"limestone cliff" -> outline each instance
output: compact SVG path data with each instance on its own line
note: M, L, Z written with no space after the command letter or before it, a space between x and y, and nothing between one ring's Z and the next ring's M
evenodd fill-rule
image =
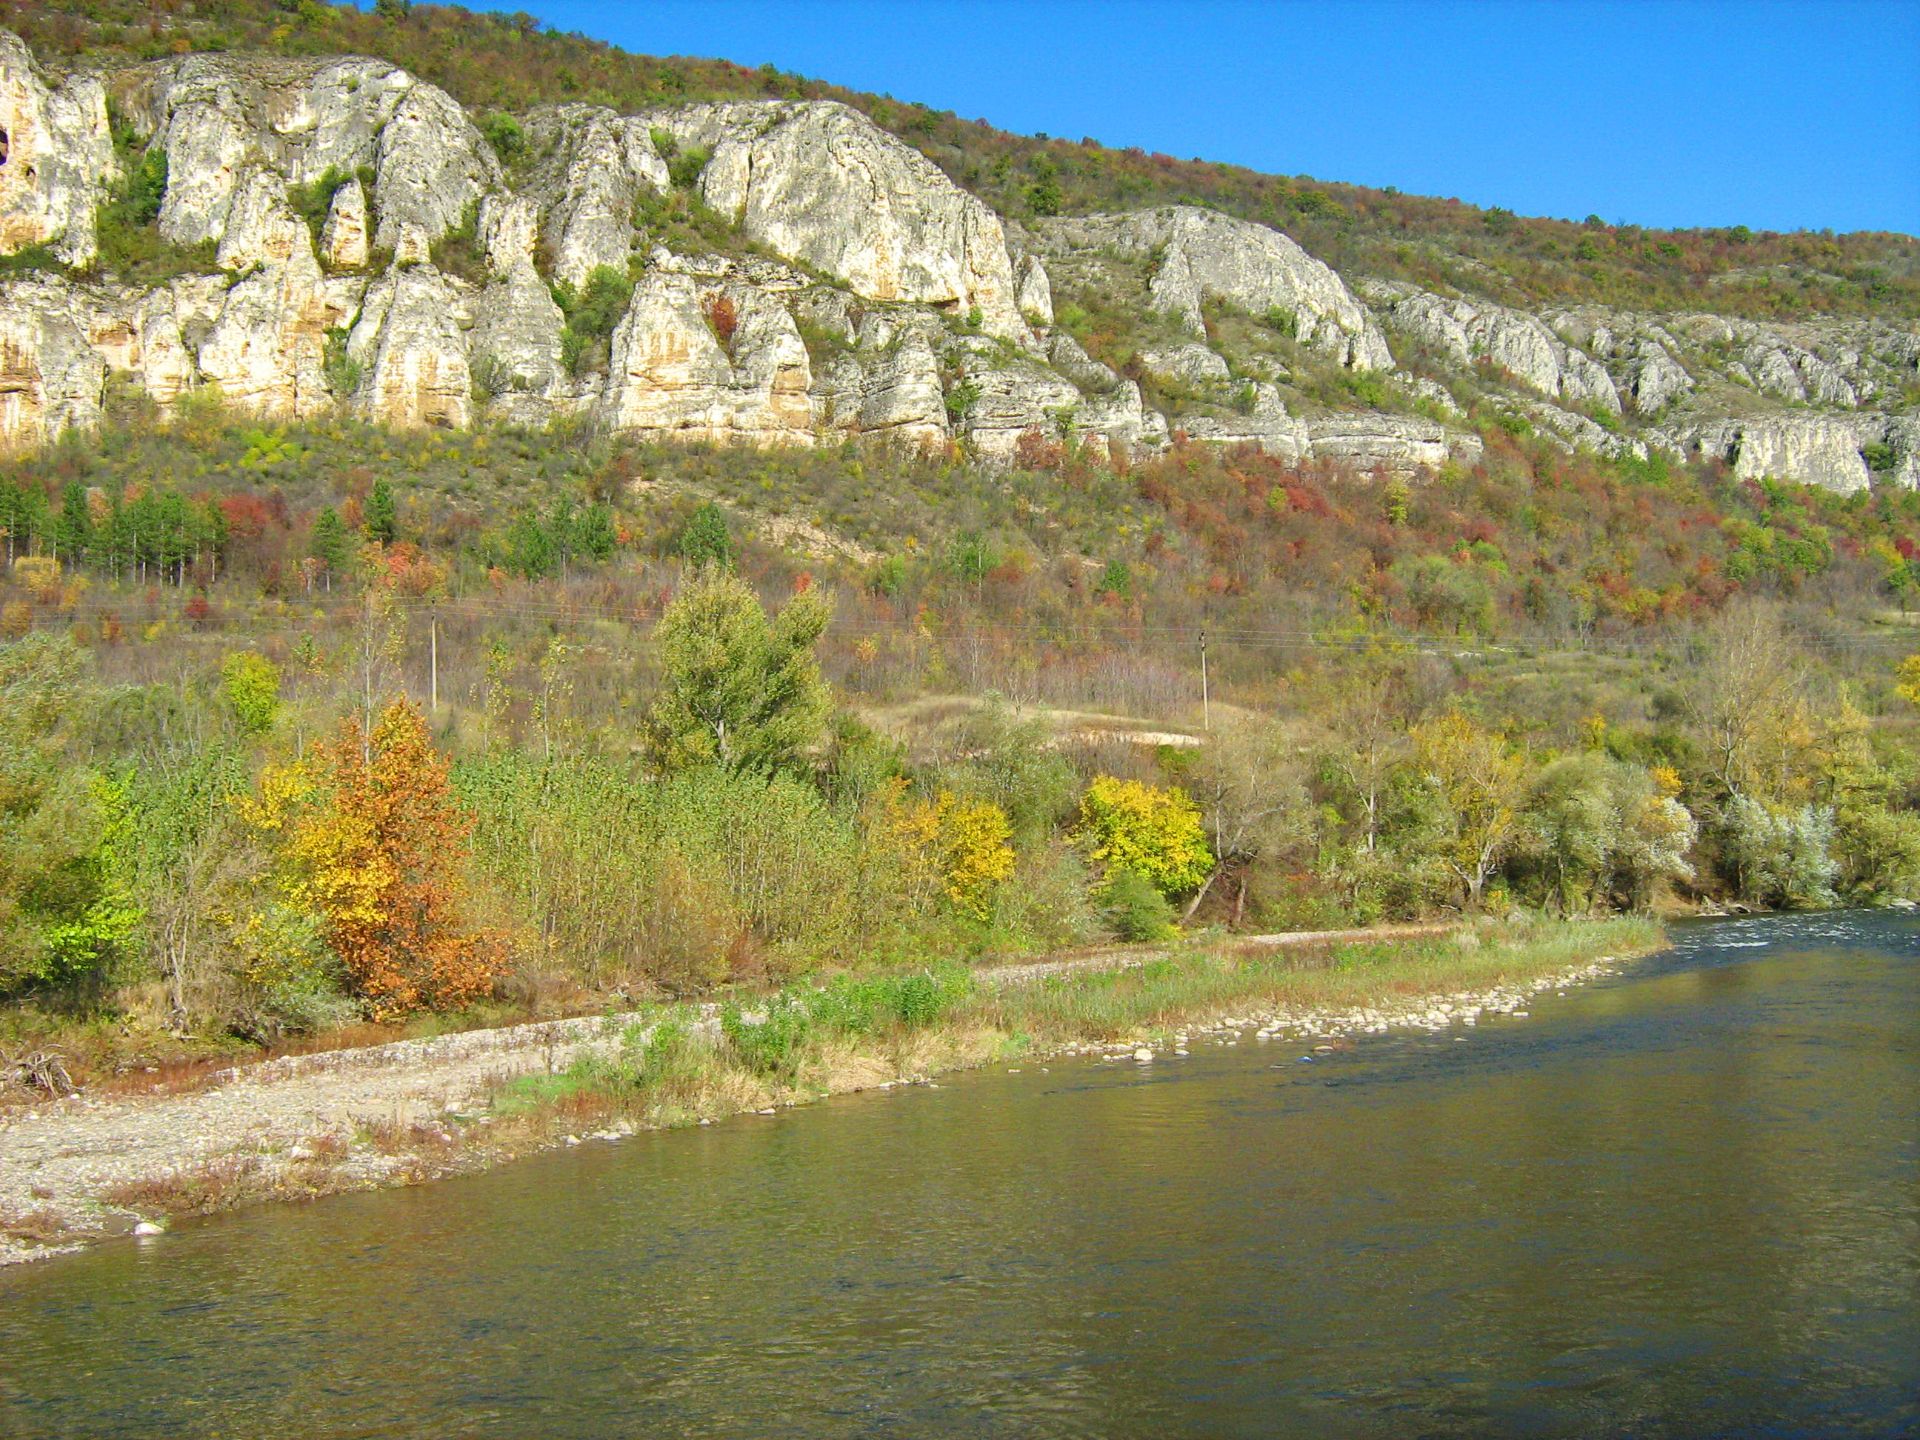
M1743 476L1775 476L1843 489L1920 483L1920 328L1878 321L1763 324L1699 311L1656 315L1588 306L1536 312L1336 271L1279 230L1188 205L1018 223L1005 220L916 151L837 102L692 103L628 115L573 102L529 110L503 157L450 95L381 59L192 54L94 72L59 73L0 30L0 254L15 257L0 287L0 447L36 446L97 420L110 373L167 409L201 386L263 416L312 417L338 409L397 426L541 425L570 415L617 433L753 445L809 445L850 436L1014 462L1028 437L1137 455L1185 438L1261 448L1284 457L1416 474L1479 455L1468 413L1606 454L1708 454ZM172 246L173 268L115 273L99 224L136 171L150 185L165 161L149 248Z

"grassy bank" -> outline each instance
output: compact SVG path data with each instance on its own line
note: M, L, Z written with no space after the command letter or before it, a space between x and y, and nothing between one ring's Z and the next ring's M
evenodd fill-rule
M1365 1011L1386 1022L1415 1020L1441 997L1487 998L1566 974L1605 956L1623 958L1645 953L1661 943L1658 924L1645 919L1479 926L1442 937L1286 948L1196 943L1124 969L1080 969L1007 986L984 985L960 968L852 978L780 991L755 1009L728 1008L716 1021L682 1009L629 1020L615 1043L583 1053L559 1071L506 1081L491 1099L492 1143L540 1140L597 1126L652 1127L682 1125L997 1061L1120 1045L1164 1046L1172 1037L1232 1017L1254 1017L1303 1029L1354 1025Z

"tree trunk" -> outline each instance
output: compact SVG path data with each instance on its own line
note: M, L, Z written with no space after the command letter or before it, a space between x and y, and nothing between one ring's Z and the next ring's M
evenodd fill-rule
M1182 923L1190 921L1223 870L1224 866L1216 865L1188 905L1182 916Z

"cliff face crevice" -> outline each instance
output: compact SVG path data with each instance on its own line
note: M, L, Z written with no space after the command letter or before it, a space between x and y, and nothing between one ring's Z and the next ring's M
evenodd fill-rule
M1773 476L1844 489L1920 482L1920 329L1884 321L1780 323L1580 307L1535 312L1335 271L1278 230L1189 205L1014 224L920 155L846 106L824 101L703 102L627 115L575 102L530 110L500 154L450 95L381 59L196 54L95 73L57 74L0 31L0 255L16 257L0 288L0 448L34 447L98 420L109 374L168 409L203 386L264 417L311 417L337 409L396 426L540 425L572 415L617 433L757 445L809 445L853 435L1012 463L1026 437L1139 454L1179 436L1408 475L1478 455L1463 413L1507 415L1560 444L1611 453L1716 455L1741 476ZM165 156L156 239L212 259L140 284L101 261L100 224L120 186Z

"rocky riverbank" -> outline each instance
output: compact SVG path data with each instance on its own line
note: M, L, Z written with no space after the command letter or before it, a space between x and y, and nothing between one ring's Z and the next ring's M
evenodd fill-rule
M1225 948L1116 952L974 972L967 1002L933 1026L857 1038L831 1037L790 1074L763 1074L718 1061L682 1076L673 1093L610 1080L613 1062L670 1022L711 1059L727 1053L716 1006L548 1022L281 1059L232 1071L193 1093L102 1098L81 1094L0 1116L0 1264L43 1258L104 1237L154 1232L171 1216L422 1181L485 1167L538 1148L619 1137L641 1128L777 1110L842 1091L928 1082L945 1071L1010 1058L1099 1056L1110 1062L1172 1063L1203 1044L1298 1043L1303 1058L1396 1028L1465 1029L1493 1016L1524 1019L1533 996L1588 982L1658 943L1658 930L1639 922L1600 922L1521 933L1438 927L1261 937Z

